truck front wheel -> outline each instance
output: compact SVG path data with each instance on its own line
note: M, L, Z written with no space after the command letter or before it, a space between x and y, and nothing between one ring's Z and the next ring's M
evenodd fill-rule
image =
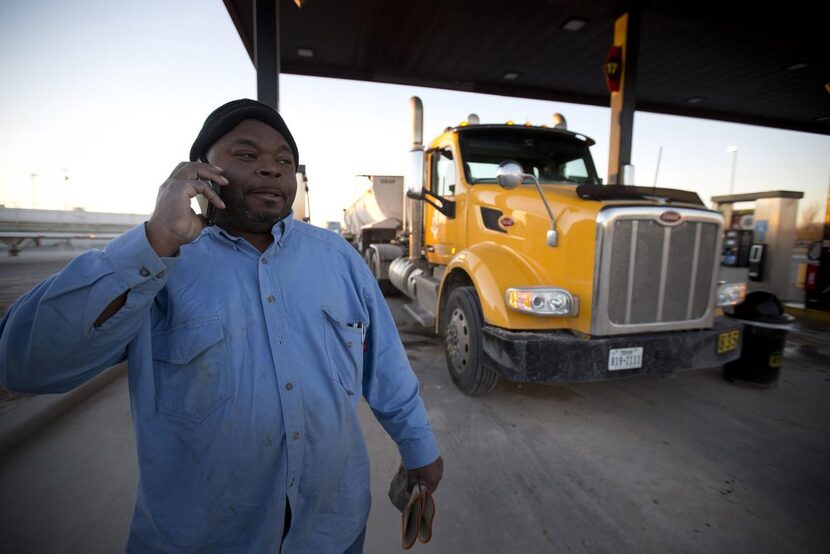
M442 335L444 339L447 364L451 378L456 386L464 393L470 395L478 395L490 392L494 389L498 379L497 373L483 364L482 331L483 317L474 287L465 286L457 288L451 292L445 308L442 312Z

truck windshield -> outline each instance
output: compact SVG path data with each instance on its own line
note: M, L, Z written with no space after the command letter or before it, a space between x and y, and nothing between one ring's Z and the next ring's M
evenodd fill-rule
M519 162L526 173L531 173L543 183L599 184L593 162L587 144L573 135L551 131L539 130L518 127L506 129L466 129L458 135L466 180L469 184L488 183L496 183L496 170L502 161L509 159Z

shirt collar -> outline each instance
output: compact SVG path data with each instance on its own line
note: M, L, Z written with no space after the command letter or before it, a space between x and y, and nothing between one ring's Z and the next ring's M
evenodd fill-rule
M280 220L274 224L271 231L274 238L275 242L279 247L283 246L289 232L293 227L294 220L293 215L293 208L289 213Z
M274 224L271 231L275 244L281 248L284 244L290 231L293 227L294 219L292 210L285 216ZM205 228L204 232L210 233L215 237L238 249L243 238L229 233L217 225L213 225Z

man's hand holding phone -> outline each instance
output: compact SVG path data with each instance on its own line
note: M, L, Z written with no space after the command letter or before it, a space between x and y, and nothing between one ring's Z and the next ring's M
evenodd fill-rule
M191 199L201 193L214 208L225 209L225 204L208 181L220 186L227 186L228 180L221 175L222 168L208 163L200 162L182 162L174 170L170 176L160 187L154 211L146 226L148 241L159 256L171 256L176 254L181 246L192 241L198 236L205 224L204 216L197 215L191 207Z

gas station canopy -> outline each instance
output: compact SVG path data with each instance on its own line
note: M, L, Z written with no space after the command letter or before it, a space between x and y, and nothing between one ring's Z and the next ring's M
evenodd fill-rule
M554 0L423 0L416 2L380 0L306 1L277 0L279 14L277 20L280 71L285 73L412 85L609 107L609 93L605 82L604 63L614 40L614 20L625 11L640 10L636 110L734 122L830 135L830 59L827 55L826 29L814 3L799 1L766 5L750 1L722 2L681 0L641 2ZM255 3L275 0L225 0L225 5L250 56L256 65Z

